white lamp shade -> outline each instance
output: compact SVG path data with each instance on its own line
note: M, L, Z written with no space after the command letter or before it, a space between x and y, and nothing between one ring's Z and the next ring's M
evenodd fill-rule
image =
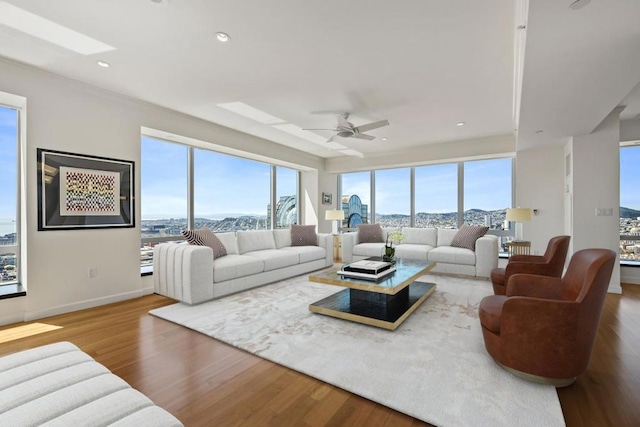
M325 219L328 220L344 220L345 216L344 217L344 212L341 210L327 210L325 213Z
M522 222L526 222L531 220L531 214L532 212L530 208L510 208L512 209L507 209L506 214L506 220L509 221Z

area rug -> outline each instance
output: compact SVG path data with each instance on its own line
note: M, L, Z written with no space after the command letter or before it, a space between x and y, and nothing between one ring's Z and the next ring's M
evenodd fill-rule
M197 331L279 364L303 373L437 426L565 426L555 387L530 383L515 377L498 367L485 350L478 318L478 304L484 296L492 294L490 282L444 276L426 275L419 280L437 283L437 290L394 332L308 312L308 305L343 288L309 282L305 275L195 306L176 304L152 310L151 314Z

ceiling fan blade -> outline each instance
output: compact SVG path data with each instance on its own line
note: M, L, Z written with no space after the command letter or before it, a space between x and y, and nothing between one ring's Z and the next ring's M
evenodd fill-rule
M338 131L338 129L321 128L317 129L309 128L304 128L301 130L310 131L316 131L320 130L325 131Z
M329 143L334 141L335 137L335 136L336 135L332 136L325 142Z
M354 138L366 140L372 140L376 138L373 136L360 133L355 133L355 134L350 137L353 138Z
M359 126L355 128L359 133L367 132L367 131L375 129L389 125L389 121L387 120L383 120L375 122Z
M350 128L353 127L349 124L348 119L350 115L349 113L339 113L341 114L337 114L338 126L338 128L343 127Z

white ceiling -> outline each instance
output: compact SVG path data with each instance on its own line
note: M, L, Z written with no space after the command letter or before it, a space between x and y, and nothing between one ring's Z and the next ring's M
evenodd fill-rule
M110 51L86 56L15 29L21 23L0 24L0 56L172 109L327 158L345 155L323 143L333 132L317 130L318 142L311 142L221 108L217 104L242 102L302 128L334 128L336 118L316 112L348 111L355 126L387 118L391 125L369 132L376 140L340 139L336 142L365 156L441 142L513 134L517 125L529 141L588 133L618 104L629 104L622 117L631 118L640 113L640 89L627 96L640 81L640 27L636 22L640 12L640 0L597 0L579 10L569 11L570 0L532 0L525 29L517 30L515 0L405 0L399 3L382 0L319 1L281 0L261 1L203 0L0 0L0 6L13 5L115 48ZM518 32L527 32L519 123L514 119L515 40ZM223 45L214 38L217 30L229 33L232 41ZM96 60L109 61L111 68L97 67Z

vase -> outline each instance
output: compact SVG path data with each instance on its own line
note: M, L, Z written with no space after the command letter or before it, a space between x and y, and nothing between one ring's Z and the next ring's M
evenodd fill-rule
M394 247L385 245L385 252L383 257L383 261L393 261L395 254L395 249Z

